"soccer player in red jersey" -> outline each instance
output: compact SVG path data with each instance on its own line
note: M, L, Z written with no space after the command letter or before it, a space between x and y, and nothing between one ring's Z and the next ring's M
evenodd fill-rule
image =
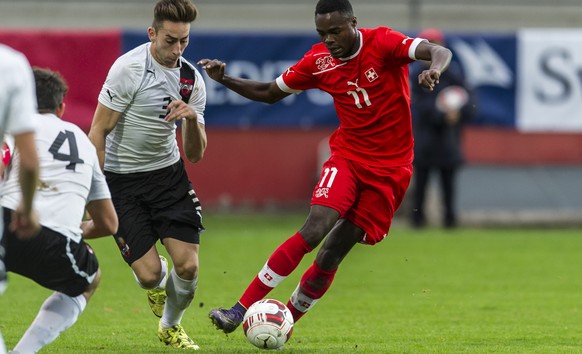
M451 50L419 38L411 38L384 26L372 29L357 28L357 21L349 0L318 0L315 12L315 23L321 42L315 45L296 63L274 81L260 82L225 75L226 64L217 60L202 59L199 63L210 77L228 88L249 99L273 104L291 94L315 88L328 92L333 98L340 124L329 140L331 156L323 165L321 176L313 191L310 213L301 229L277 248L234 306L229 309L220 308L211 311L209 316L217 328L227 333L234 331L241 322L246 309L255 302L263 298L295 269L304 256L324 241L311 267L305 272L287 304L297 322L327 291L342 260L357 243L372 245L382 240L388 233L394 213L401 203L412 176L413 145L409 91L408 64L418 59L432 62L430 66L418 75L418 84L431 90L438 84L440 75L449 65L452 55Z

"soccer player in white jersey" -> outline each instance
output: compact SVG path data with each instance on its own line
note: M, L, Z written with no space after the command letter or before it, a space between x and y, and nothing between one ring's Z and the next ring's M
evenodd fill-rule
M13 134L15 145L18 150L22 160L20 171L18 178L18 183L21 188L20 202L12 216L13 224L5 225L24 239L38 233L39 225L32 208L33 200L38 174L38 161L34 139L34 127L30 118L36 113L34 82L30 66L24 55L0 43L0 141L5 133ZM0 294L4 291L6 284L6 271L4 262L5 250L2 242L0 246ZM0 241L4 240L3 236L5 227L3 223L2 211L0 208ZM1 334L0 337L0 354L5 354L6 350ZM3 183L0 179L0 189Z
M118 58L111 68L100 93L89 136L97 148L120 220L119 229L115 238L124 259L131 268L139 285L147 291L147 299L154 314L159 317L158 336L164 344L177 348L197 350L198 346L186 333L181 325L182 317L192 301L197 286L199 239L203 228L200 204L186 173L176 140L176 122L181 122L184 155L194 164L202 158L207 142L203 115L206 101L205 85L199 72L181 56L188 43L191 24L197 16L197 9L190 0L159 0L155 6L153 25L147 29L150 42L139 46ZM173 267L171 271L165 258L159 255L156 244L159 239L172 259ZM190 78L184 77L183 71L191 74ZM181 96L190 93L190 98Z
M15 347L14 353L35 353L55 339L62 332L74 324L99 284L100 272L97 259L90 246L84 242L82 238L94 238L113 234L117 229L117 217L104 176L100 168L95 148L84 132L74 124L61 120L65 107L63 100L67 90L67 85L59 74L46 69L34 68L39 113L30 117L36 128L35 142L37 147L40 169L39 181L34 200L34 208L37 212L42 227L37 235L29 239L18 238L10 229L5 229L4 243L6 250L5 262L7 270L29 278L55 292L46 299L33 322ZM9 224L12 218L11 211L17 209L21 193L17 173L23 167L21 153L17 148L5 172L4 190L0 202L4 210L4 223ZM93 219L83 221L85 210L89 212Z

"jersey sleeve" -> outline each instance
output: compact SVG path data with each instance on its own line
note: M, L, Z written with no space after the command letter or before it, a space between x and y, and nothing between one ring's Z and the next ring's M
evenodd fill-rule
M383 51L389 54L388 60L394 61L402 65L404 64L408 64L416 60L415 52L417 47L423 40L422 38L411 38L399 32L391 30L390 28L382 27L378 31L378 43L383 49Z
M197 114L197 121L202 124L205 124L205 120L204 115L206 103L206 89L203 77L199 72L199 71L194 68L195 76L196 76L195 83L189 102L189 104L194 110Z
M122 56L111 67L105 82L98 97L98 102L117 112L123 112L133 99L135 94L138 89L144 74L144 63L135 61L127 63Z
M304 90L316 88L316 85L312 71L312 59L313 61L312 51L307 52L303 58L289 68L275 80L281 90L288 93L293 93L297 94L302 92Z
M5 133L14 135L18 135L22 133L33 132L35 128L34 120L32 118L36 113L36 98L34 78L29 63L23 55L20 60L18 60L13 73L9 73L16 79L13 81L14 85L7 109L7 117Z

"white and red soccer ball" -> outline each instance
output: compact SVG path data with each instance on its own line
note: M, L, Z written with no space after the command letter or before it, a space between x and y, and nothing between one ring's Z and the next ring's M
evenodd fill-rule
M270 299L265 299L256 302L249 307L243 318L243 331L249 341L258 348L265 349L277 349L283 346L289 339L292 333L294 322L292 315L287 306L278 300Z

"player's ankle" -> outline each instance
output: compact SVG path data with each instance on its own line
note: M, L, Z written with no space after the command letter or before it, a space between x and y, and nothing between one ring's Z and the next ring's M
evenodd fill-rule
M243 315L246 313L247 309L239 302L237 302L231 309L236 311Z

